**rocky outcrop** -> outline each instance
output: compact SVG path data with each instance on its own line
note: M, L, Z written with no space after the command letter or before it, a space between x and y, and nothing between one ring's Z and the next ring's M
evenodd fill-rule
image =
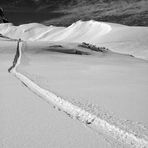
M8 19L5 17L4 13L3 8L0 8L0 23L8 23Z

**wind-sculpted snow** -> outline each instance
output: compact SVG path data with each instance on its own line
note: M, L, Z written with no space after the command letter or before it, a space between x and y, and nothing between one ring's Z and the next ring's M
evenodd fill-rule
M39 24L36 23L26 24L18 26L14 26L11 24L0 24L0 33L6 36L17 39L20 38L24 40L34 41L38 40L43 41L76 41L74 42L89 41L89 43L92 39L92 41L103 35L107 33L111 30L111 26L105 23L98 22L94 21L82 22L84 21L79 21L75 23L68 27L60 27L50 26L46 26Z
M34 41L55 42L75 42L80 43L84 42L93 44L99 46L103 46L110 49L111 50L119 53L130 54L134 56L139 58L148 59L148 52L147 48L148 44L148 27L132 27L116 24L100 22L95 21L91 20L92 21L79 21L75 23L68 27L66 27L46 26L42 24L36 23L24 24L19 26L15 26L10 23L4 24L0 24L0 32L3 36L8 37L14 39L18 39L20 38L25 41Z

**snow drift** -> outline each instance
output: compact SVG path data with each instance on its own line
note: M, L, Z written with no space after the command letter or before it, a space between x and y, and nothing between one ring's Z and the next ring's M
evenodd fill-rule
M0 27L0 33L4 35L9 37L18 39L19 38L24 39L22 40L34 41L38 40L43 41L73 41L77 42L82 41L90 41L90 37L92 41L101 36L107 33L111 30L111 26L105 23L95 22L96 21L91 21L85 22L79 21L77 22L66 28L67 27L65 27L45 26L37 23L34 23L17 26L13 26L13 25L9 23L7 24L1 24Z
M100 46L104 46L116 52L124 53L133 55L140 58L148 59L148 52L147 48L148 44L148 27L132 27L116 24L100 22L95 21L91 20L92 21L85 21L87 22L79 21L77 22L68 27L47 26L37 23L24 24L19 26L15 26L9 23L5 24L0 24L0 32L1 34L10 38L17 39L21 38L22 40L29 41L34 41L55 42L75 42L79 43L82 42L86 42L94 44Z

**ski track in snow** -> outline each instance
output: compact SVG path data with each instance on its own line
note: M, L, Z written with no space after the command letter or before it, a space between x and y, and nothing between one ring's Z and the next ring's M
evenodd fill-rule
M14 59L12 67L10 67L8 71L11 73L18 79L27 87L33 92L38 95L51 104L52 104L61 110L74 119L76 119L83 123L95 131L99 133L100 133L106 137L108 137L124 145L124 144L134 148L148 148L148 138L146 137L141 137L135 134L124 130L119 128L119 127L109 123L108 122L89 112L65 100L60 97L56 96L57 95L53 93L42 88L38 85L22 74L17 71L17 67L18 67L21 61L21 51L23 44L24 43L20 40L19 39L18 44L16 54Z

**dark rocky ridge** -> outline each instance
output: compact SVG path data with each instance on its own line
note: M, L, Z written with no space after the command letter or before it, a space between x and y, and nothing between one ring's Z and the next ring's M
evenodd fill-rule
M99 21L104 21L125 24L125 25L140 26L148 26L148 1L146 0L61 0L8 0L1 0L0 5L5 8L6 13L9 13L9 18L13 17L17 17L17 13L22 16L24 12L27 16L31 16L29 22L42 22L47 25L50 25L67 26L78 20L89 20L91 19ZM34 19L32 17L36 15L39 16L41 15L45 17L41 17ZM26 21L21 20L23 21L18 23L18 24L23 23L29 23ZM11 15L15 12L14 16ZM31 15L28 14L31 13ZM28 19L27 17L26 20ZM13 18L12 21L13 23Z

